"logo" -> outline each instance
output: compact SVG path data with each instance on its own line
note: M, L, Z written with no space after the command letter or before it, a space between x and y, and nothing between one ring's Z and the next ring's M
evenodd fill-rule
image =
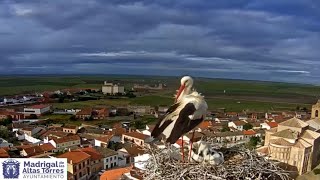
M3 164L3 175L5 179L18 179L19 175L19 172L20 162L17 161L12 159L8 159L10 160L5 161L1 164Z

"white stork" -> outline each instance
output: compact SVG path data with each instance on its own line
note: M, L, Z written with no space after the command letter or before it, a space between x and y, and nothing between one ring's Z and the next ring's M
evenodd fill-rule
M193 80L190 76L186 76L181 79L181 85L176 96L175 102L167 111L164 117L160 119L150 135L154 138L160 137L158 136L162 134L166 137L168 143L173 144L182 136L190 131L200 124L204 120L208 106L203 96L194 90L192 90ZM182 145L182 160L184 160L184 155L183 142ZM191 141L193 140L194 132L192 136ZM190 144L192 150L192 142Z

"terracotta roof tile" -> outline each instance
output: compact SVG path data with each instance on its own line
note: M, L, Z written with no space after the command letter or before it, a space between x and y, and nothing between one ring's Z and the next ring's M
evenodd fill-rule
M15 148L17 148L19 150L26 149L37 145L30 144L26 144L28 145L15 146Z
M246 124L246 122L242 121L233 121L236 126L242 126Z
M0 148L0 158L9 158L10 157L7 151L8 150L3 149L5 148Z
M110 139L114 136L112 135L104 135L106 136L102 136L95 139L105 143L109 143Z
M77 135L70 135L72 136L67 136L60 138L54 138L54 141L58 144L67 142L79 140L80 142L80 137Z
M271 128L277 127L278 125L278 123L276 122L266 122L266 125L267 123L270 127Z
M126 134L126 129L125 128L117 127L113 129L113 131L114 135L118 136L122 136L125 132Z
M91 115L91 114L93 110L92 108L85 108L83 109L79 112L76 113L76 115Z
M99 147L95 147L95 148L97 151L98 152L101 154L102 154L102 156L106 157L115 156L113 155L117 155L119 154L115 151L111 149L107 148Z
M67 152L56 157L61 158L67 158L68 163L73 164L76 164L80 162L85 160L90 159L90 155L84 152L80 151L71 151ZM72 163L71 162L72 160Z
M197 126L202 129L206 129L210 127L211 125L211 121L202 121L204 122L200 122L202 123Z
M40 154L44 153L43 152L43 150L39 147L41 146L32 146L34 147L30 147L23 150L27 153L27 155L28 157Z
M44 151L51 151L55 149L55 147L50 143L47 143L40 145L40 148Z
M123 134L124 135L132 137L143 140L147 139L149 136L138 132L132 132Z
M254 135L257 133L253 130L244 130L243 133L245 135Z
M144 150L138 146L134 145L130 145L132 144L126 146L123 148L127 151L130 156L134 157L139 155L144 154Z
M79 150L84 152L90 155L91 160L99 160L103 158L103 156L95 149L91 147L89 147L80 149Z
M121 179L122 175L126 173L129 173L131 171L132 167L127 167L123 168L120 168L106 171L101 175L100 180L116 180Z

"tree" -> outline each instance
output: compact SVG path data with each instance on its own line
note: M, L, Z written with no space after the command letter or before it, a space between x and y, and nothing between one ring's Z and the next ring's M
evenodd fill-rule
M126 93L126 96L129 98L135 98L137 96L135 95L131 92L127 92L129 93Z
M116 151L122 148L122 144L118 142L116 142L110 141L108 145L108 148L113 150Z
M57 94L53 94L49 97L52 99L56 99L59 98L59 95Z
M247 124L243 125L243 129L248 130L253 128L253 125L249 123L245 123Z
M144 128L144 123L143 125L142 121L136 121L133 123L133 127L137 128L135 129L140 129Z
M222 129L221 132L225 132L230 131L230 129L226 123L225 126L224 124Z
M58 101L59 103L63 103L65 98L64 96L60 96Z
M88 117L90 118L86 117L85 118L84 120L87 121L93 121L94 120L93 116Z
M12 123L13 118L9 115L8 117L7 115L7 118L0 122L0 125L6 126Z
M8 129L4 126L0 126L0 137L5 139L9 137L9 133Z
M76 120L76 116L74 115L73 114L70 118L71 121L75 121Z
M249 142L248 143L249 148L252 149L256 147L259 142L261 142L261 141L260 137L256 137L255 136L251 137Z

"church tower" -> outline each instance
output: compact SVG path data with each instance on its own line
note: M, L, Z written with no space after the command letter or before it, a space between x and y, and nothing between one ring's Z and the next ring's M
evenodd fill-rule
M311 119L318 118L320 117L320 98L316 104L312 106Z

